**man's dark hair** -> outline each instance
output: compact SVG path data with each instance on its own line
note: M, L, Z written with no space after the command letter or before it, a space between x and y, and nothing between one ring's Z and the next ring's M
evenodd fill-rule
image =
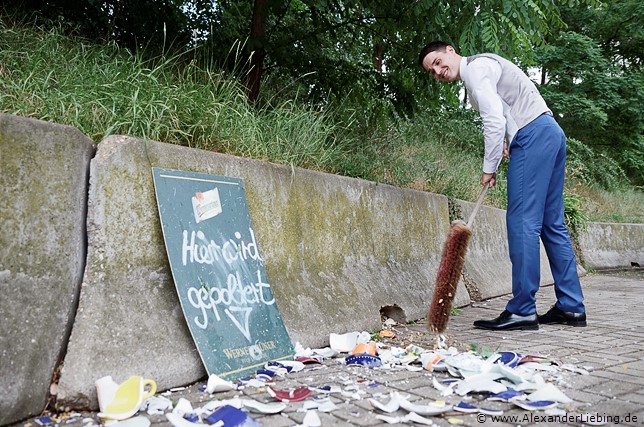
M430 53L436 51L445 51L448 44L441 41L436 40L429 43L420 51L418 63L422 68L424 58Z

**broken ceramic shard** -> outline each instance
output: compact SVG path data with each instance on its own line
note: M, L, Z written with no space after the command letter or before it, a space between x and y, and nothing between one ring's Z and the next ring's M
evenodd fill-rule
M107 404L112 402L117 391L119 386L112 378L111 376L105 376L95 381L95 386L96 388L100 412L104 412L106 408Z
M547 383L542 385L538 390L526 396L529 401L543 401L545 400L558 402L563 403L569 403L573 401L567 396L552 383Z
M498 352L496 356L495 363L500 363L504 365L508 366L512 368L516 367L522 359L522 355L514 352L506 351L501 351L503 352Z
M150 379L145 379L140 376L132 376L119 385L111 401L105 404L105 410L97 414L101 418L117 420L123 420L131 417L138 412L144 400L154 395L156 391L156 383ZM146 387L150 387L147 392Z
M241 399L244 408L248 408L250 411L265 414L275 414L280 412L284 410L287 406L284 402L279 402L263 403L255 400L249 399Z
M204 427L208 424L201 423L197 423L191 422L176 414L170 413L166 413L166 417L171 424L175 427Z
M455 390L458 395L463 396L471 392L480 392L499 393L508 389L506 386L496 380L503 377L500 373L489 372L473 375L460 381Z
M286 403L293 402L298 402L303 400L310 396L312 392L307 386L303 386L290 391L277 390L267 387L267 391L270 395L276 399Z
M221 378L215 374L211 374L208 379L206 390L209 394L211 394L219 392L223 392L233 390L237 387L230 381L225 380Z
M517 406L529 411L542 410L553 408L557 406L557 402L551 401L535 401L511 400L510 402Z
M349 332L349 333L341 334L331 333L329 340L330 344L330 348L340 353L350 352L358 343L359 332Z
M184 398L180 398L177 402L172 412L173 413L180 416L184 417L187 413L192 413L193 411L192 405L190 401Z
M439 383L437 379L434 376L432 379L432 383L434 387L435 388L439 391L441 392L441 396L448 396L453 394L454 392L454 386L455 386L461 381L453 382L452 382L448 384L443 384Z
M526 394L522 391L520 391L510 388L506 390L498 393L490 393L487 398L487 400L494 401L498 401L507 402L511 399L525 399Z
M475 406L462 401L456 405L452 408L456 411L466 413L477 413L479 408Z
M223 426L260 427L256 420L255 420L243 411L235 407L228 405L226 405L221 407L204 419L214 425Z
M365 343L360 343L355 346L351 352L353 354L365 354L376 355L376 344L373 340L369 342Z
M368 401L371 406L383 412L390 413L397 411L400 407L399 398L400 396L398 392L390 392L390 400L385 404L384 404L373 398L369 398Z
M345 358L345 363L348 365L361 365L369 368L373 368L381 366L381 360L378 356L374 356L369 354L356 354L354 355L350 355Z
M411 413L415 413L419 415L426 416L433 416L441 414L448 411L452 409L452 406L444 403L446 402L439 401L423 405L411 403L405 396L399 395L398 402L401 408Z
M302 422L302 427L318 427L322 426L320 418L315 410L308 410L306 413Z
M155 395L145 400L141 406L140 411L146 411L150 415L159 415L164 414L166 410L172 410L173 404L171 400L163 396Z

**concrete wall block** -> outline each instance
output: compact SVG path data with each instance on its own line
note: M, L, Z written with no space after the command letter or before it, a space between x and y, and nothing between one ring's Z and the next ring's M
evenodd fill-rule
M89 162L95 151L94 143L74 128L6 114L0 114L0 224L0 390L0 424L10 423L40 413L46 405L50 384L61 355L65 348L74 317L85 261L85 219Z
M466 279L466 285L470 292L470 297L474 300L483 300L512 293L512 269L509 254L505 219L506 211L486 206L482 206L478 213L472 226L472 237L465 263L464 272ZM541 243L541 255L540 259L541 271L541 285L553 284L553 280L545 250ZM457 201L463 213L466 223L476 204L464 201Z
M588 223L585 231L580 234L580 244L584 259L585 267L593 269L603 269L626 268L633 266L644 267L644 224Z
M112 136L101 142L91 168L88 222L88 257L78 312L59 384L58 406L78 409L97 406L94 381L107 374L119 382L134 374L155 379L160 390L197 381L205 373L185 322L171 277L157 211L151 167L185 170L244 179L251 218L268 276L281 313L292 340L312 347L327 345L329 333L378 328L380 324L380 309L385 306L399 306L410 321L424 317L431 298L442 245L449 228L446 197L371 182L239 158L162 143ZM467 292L462 288L454 302L460 306L469 303Z

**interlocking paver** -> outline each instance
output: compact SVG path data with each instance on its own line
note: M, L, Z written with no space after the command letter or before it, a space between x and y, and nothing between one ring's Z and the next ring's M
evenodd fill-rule
M592 274L582 278L588 316L588 327L576 328L559 325L543 325L539 331L519 331L497 332L473 329L472 322L477 319L496 317L503 309L509 297L500 297L461 308L460 314L451 317L446 334L449 342L463 352L475 344L479 349L502 350L544 356L591 371L586 375L565 371L557 373L560 389L572 399L572 403L560 406L571 414L584 412L612 419L604 425L614 425L618 416L620 425L642 426L644 418L644 324L641 307L644 303L644 269L625 274L621 272ZM377 413L367 400L371 397L385 404L393 391L407 395L410 401L421 405L440 399L454 405L462 400L480 406L505 409L504 415L518 417L513 421L450 412L444 417L430 417L437 426L448 426L447 417L459 418L466 425L527 426L560 425L556 422L541 421L546 412L532 413L506 403L485 402L482 394L442 397L432 384L432 377L444 379L449 377L447 373L414 372L404 369L371 369L343 365L336 358L319 365L307 365L306 370L274 379L273 388L292 389L302 385L311 386L333 385L345 388L349 384L355 385L354 394L334 394L330 398L338 407L330 413L317 412L323 426L385 426L405 424L388 424L376 418ZM205 381L169 395L174 402L183 396L198 407L213 399L227 399L236 395L264 402L274 401L264 388L257 389L252 387L211 396L199 390ZM412 344L426 348L433 348L436 338L425 331L424 321L417 323L397 326L398 337L387 342L392 345ZM296 426L304 420L303 402L291 403L282 414L268 415L251 414L261 426L270 427ZM555 301L552 285L538 291L538 312L546 312ZM155 427L166 427L171 425L163 415L147 416ZM71 427L85 427L81 417L64 425ZM405 410L399 410L391 416L405 416ZM97 420L95 412L82 415ZM35 427L34 419L26 421ZM569 425L581 425L578 421Z

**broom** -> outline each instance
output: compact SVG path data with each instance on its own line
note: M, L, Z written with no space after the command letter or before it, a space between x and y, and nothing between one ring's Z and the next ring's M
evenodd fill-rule
M489 183L486 183L481 191L473 211L467 223L461 220L452 221L450 232L443 248L442 256L437 275L433 298L428 313L428 330L433 333L442 333L446 328L458 284L462 271L469 242L472 235L471 226L489 187Z

